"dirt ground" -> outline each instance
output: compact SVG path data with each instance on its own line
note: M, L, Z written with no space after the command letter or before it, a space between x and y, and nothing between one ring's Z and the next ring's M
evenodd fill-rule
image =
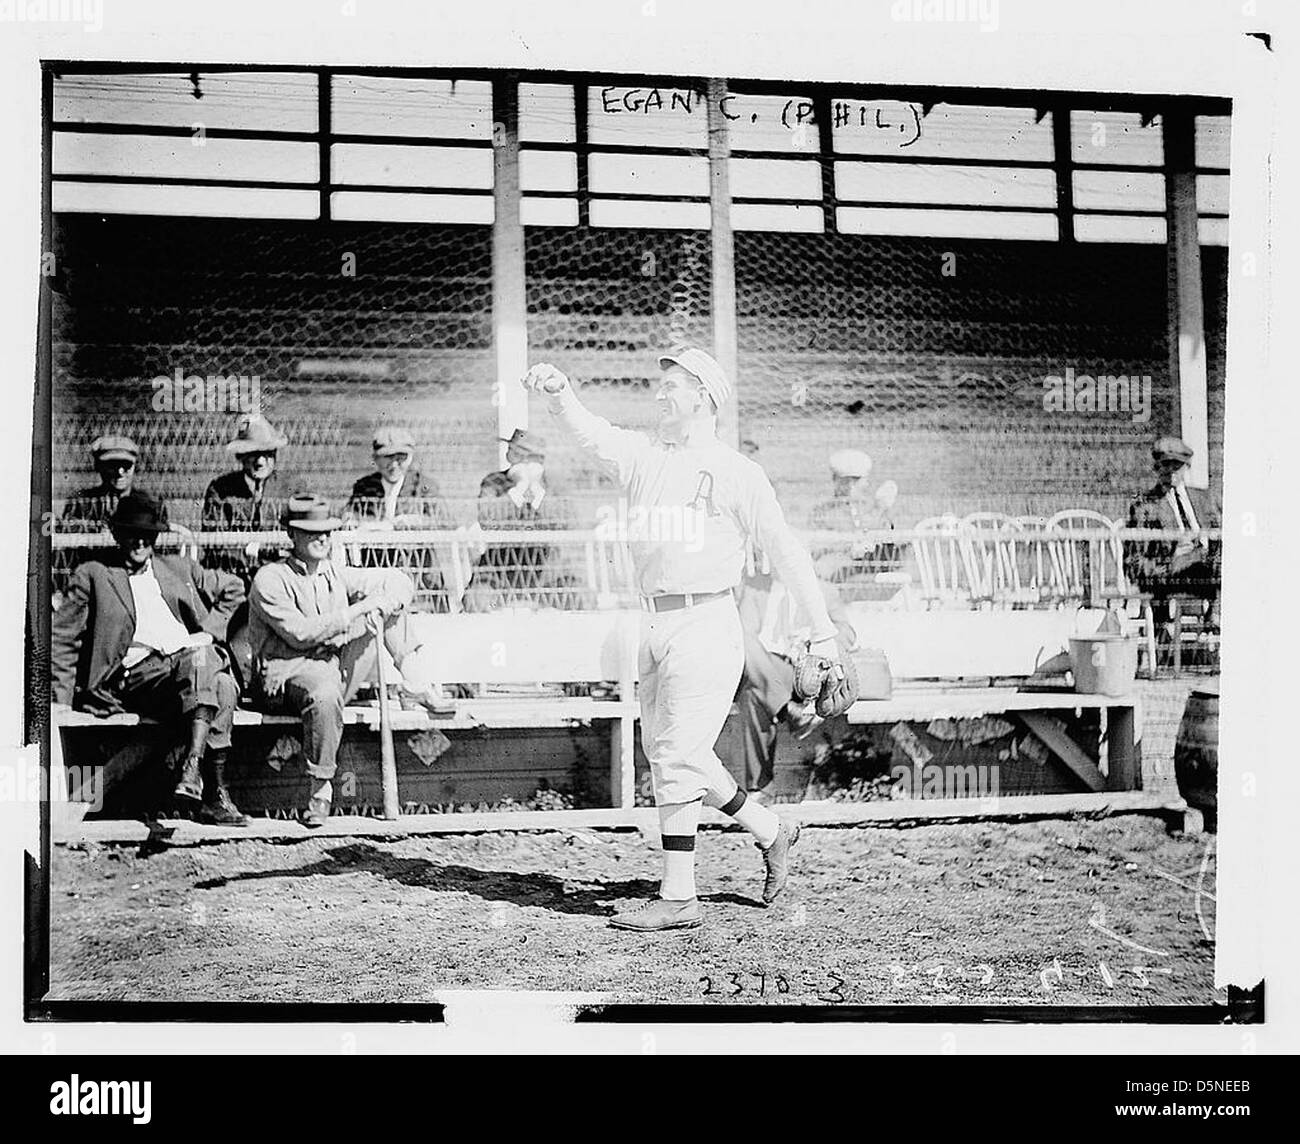
M697 857L706 924L698 930L640 936L610 929L604 920L615 908L656 891L657 845L637 832L522 832L377 840L316 837L290 843L252 841L169 849L144 857L133 847L56 847L52 871L52 998L105 1000L436 1001L438 990L507 988L598 992L612 1001L803 1004L1051 1003L1071 1005L1205 1004L1225 997L1213 989L1214 877L1213 836L1171 836L1157 817L1127 816L1098 820L942 825L907 829L807 827L794 851L791 889L771 910L760 905L761 859L748 836L738 831L702 831Z

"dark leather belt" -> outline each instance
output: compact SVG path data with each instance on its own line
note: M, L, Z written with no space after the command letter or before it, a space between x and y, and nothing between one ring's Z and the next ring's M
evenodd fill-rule
M679 610L733 595L731 588L717 591L702 593L668 594L641 597L642 607L648 611L658 613Z

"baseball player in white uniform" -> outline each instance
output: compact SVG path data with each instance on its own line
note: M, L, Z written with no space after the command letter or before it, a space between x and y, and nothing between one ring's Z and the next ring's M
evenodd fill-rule
M717 439L715 417L731 393L731 384L717 362L701 349L685 346L659 358L663 374L656 398L659 414L656 436L614 427L582 406L567 377L551 364L536 364L523 376L524 387L549 394L548 409L579 442L613 470L628 502L629 544L643 611L639 666L642 742L650 765L662 836L662 875L659 899L609 919L614 927L644 931L697 927L702 921L696 893L694 848L702 802L719 808L755 836L767 868L762 900L769 905L786 886L789 852L798 837L798 825L787 826L770 809L748 800L713 751L729 711L743 667L743 634L733 591L741 581L748 539L753 538L811 623L810 654L835 658L836 635L808 553L788 527L769 480L757 464Z

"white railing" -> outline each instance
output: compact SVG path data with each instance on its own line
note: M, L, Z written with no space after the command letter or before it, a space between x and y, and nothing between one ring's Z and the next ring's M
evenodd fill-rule
M1030 518L998 518L982 513L979 521L935 517L911 529L801 533L822 578L837 585L846 601L892 601L892 607L967 609L1101 605L1138 596L1124 569L1125 545L1177 542L1176 534L1154 529L1129 529L1116 524L1085 527ZM334 532L336 556L352 566L403 568L417 581L417 607L437 611L486 610L505 605L587 610L634 606L636 593L628 544L615 530L484 529L474 526L451 529L407 530L349 529ZM286 532L176 532L160 534L157 550L182 553L209 565L249 575L262 563L277 559L290 544ZM75 564L113 548L109 533L54 533L51 537L55 590L63 590ZM749 571L768 571L762 558L749 558ZM1202 533L1208 541L1220 541L1220 529Z

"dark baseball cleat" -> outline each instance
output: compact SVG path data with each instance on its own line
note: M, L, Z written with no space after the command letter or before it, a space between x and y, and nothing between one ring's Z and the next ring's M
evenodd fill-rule
M703 924L697 898L682 901L671 901L663 899L655 899L638 907L612 916L608 923L611 927L646 932L673 929L695 928Z
M766 849L760 848L766 867L766 874L762 897L764 903L769 906L780 894L784 888L788 879L789 851L797 841L800 833L800 825L795 823L788 827L784 822L780 822L777 836L772 845Z

